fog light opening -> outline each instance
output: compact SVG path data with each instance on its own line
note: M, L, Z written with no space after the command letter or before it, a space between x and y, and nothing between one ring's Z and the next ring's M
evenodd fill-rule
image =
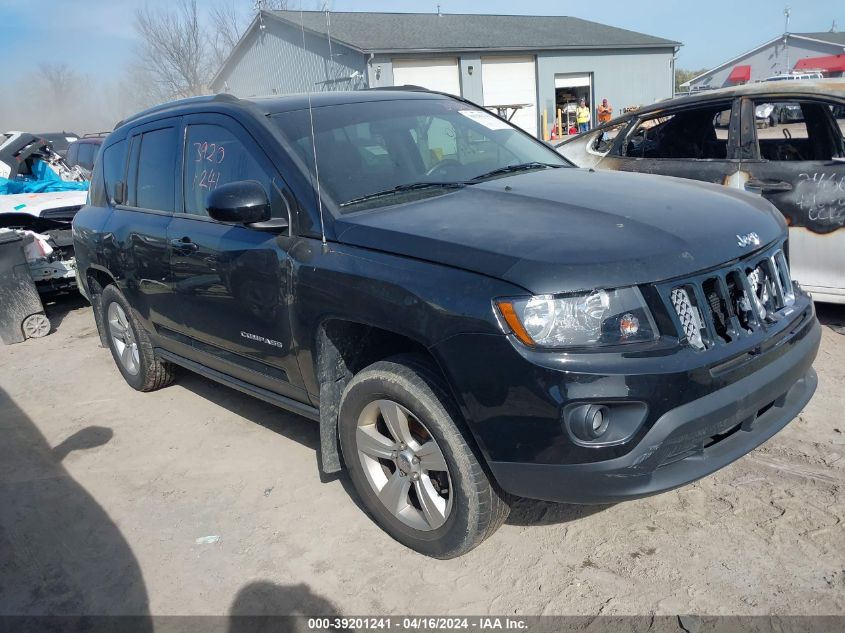
M569 418L569 423L572 433L579 439L583 441L592 441L598 439L606 433L609 427L610 421L610 412L609 408L603 405L597 405L585 404L578 407L571 411Z

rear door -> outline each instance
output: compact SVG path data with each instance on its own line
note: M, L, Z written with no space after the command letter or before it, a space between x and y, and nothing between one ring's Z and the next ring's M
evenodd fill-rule
M170 262L182 323L180 332L198 360L207 366L250 383L307 402L293 348L289 316L291 268L287 253L290 235L255 230L241 225L219 223L209 217L206 208L206 195L222 184L247 180L259 181L271 200L273 217L290 218L284 183L268 158L244 128L229 116L208 114L184 117L184 162L182 172L182 208L169 226Z
M751 157L742 161L742 170L747 173L747 187L759 192L782 212L790 225L790 259L792 276L818 299L845 303L845 163L844 118L837 118L834 113L845 104L845 100L818 97L798 98L791 96L782 100L773 97L746 99L750 104L742 110L750 122L754 111L773 105L773 112L783 112L775 126L763 125L759 116L754 117L757 121L746 126L753 134Z
M125 164L111 153L128 152L128 165L125 172L126 196L115 207L109 222L110 229L106 238L110 265L120 276L121 288L132 306L146 323L147 329L155 334L162 328L175 328L179 322L179 311L173 299L173 290L170 275L170 249L167 240L167 230L175 208L180 145L178 141L178 117L151 123L132 130L126 141L108 148L106 159L107 171Z

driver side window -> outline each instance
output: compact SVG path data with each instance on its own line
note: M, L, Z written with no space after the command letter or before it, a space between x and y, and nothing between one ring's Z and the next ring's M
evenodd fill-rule
M251 155L249 151L232 133L222 126L205 124L187 126L183 183L185 213L194 215L207 216L206 199L208 194L222 184L247 180L258 181L270 195L272 180Z

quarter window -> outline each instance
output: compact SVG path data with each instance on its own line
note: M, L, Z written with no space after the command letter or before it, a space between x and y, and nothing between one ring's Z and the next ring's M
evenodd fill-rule
M126 170L127 142L122 140L105 148L102 163L106 195L109 204L113 204L115 189L115 183L124 179Z
M78 143L78 156L75 162L80 166L88 170L92 169L98 145L91 143Z
M175 128L166 128L144 133L141 138L141 143L138 161L137 181L136 206L140 208L151 209L169 212L174 212L176 156Z
M216 125L201 124L188 126L186 138L184 179L183 183L184 191L185 213L197 215L207 215L206 204L206 196L219 186L228 183L247 180L259 181L269 194L272 180L259 165L246 147L226 128Z

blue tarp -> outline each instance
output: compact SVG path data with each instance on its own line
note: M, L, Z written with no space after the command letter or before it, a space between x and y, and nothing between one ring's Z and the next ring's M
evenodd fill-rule
M39 160L33 160L31 169L33 175L24 179L11 180L4 178L0 178L0 195L7 195L25 193L38 193L72 191L83 191L88 190L89 185L88 181L82 182L63 181L46 162Z
M7 195L25 193L40 193L70 191L86 191L89 187L89 182L73 182L58 180L32 180L28 181L18 180L11 180L4 178L0 178L0 195Z

